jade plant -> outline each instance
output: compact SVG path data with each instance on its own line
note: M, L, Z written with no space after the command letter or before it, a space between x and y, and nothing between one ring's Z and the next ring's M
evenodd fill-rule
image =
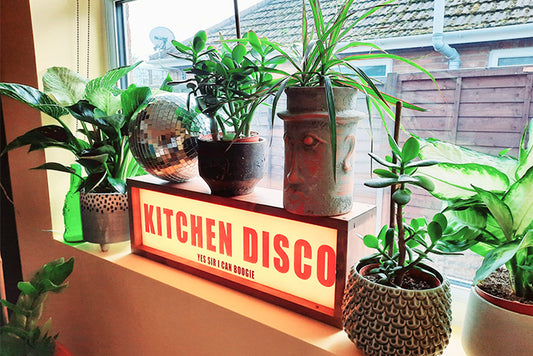
M388 140L392 155L382 158L373 153L369 153L372 159L385 168L378 168L373 171L378 177L364 183L367 187L376 188L391 187L390 224L383 226L377 236L369 234L363 237L364 244L371 249L376 249L375 253L361 260L364 263L377 263L377 267L370 270L369 274L376 276L376 282L393 287L402 287L405 275L412 269L418 269L430 274L423 262L430 259L430 254L449 255L458 253L468 247L455 236L448 233L447 227L448 223L444 214L440 213L435 214L429 222L423 217L412 219L408 224L404 217L405 207L411 200L411 187L417 187L430 192L435 188L432 180L418 173L419 169L436 165L439 161L433 160L419 160L420 148L419 141L414 137L408 138L402 147L398 146L399 116L401 104L397 104L397 115L395 125L395 138L388 134Z
M0 356L46 355L53 355L55 350L55 344L58 334L50 333L51 319L41 325L40 320L42 315L45 302L49 293L58 293L64 290L69 284L65 281L73 269L74 259L59 258L42 266L29 281L17 283L20 294L15 305L2 298L1 305L11 311L9 321L4 325L0 326Z
M87 193L92 191L108 193L113 192L125 193L125 178L144 172L131 154L128 141L128 127L134 112L151 94L150 88L131 85L126 89L117 88L116 83L140 63L131 66L116 68L95 79L89 80L65 67L53 67L48 69L42 78L44 91L25 85L13 83L0 83L0 95L5 95L42 112L54 119L57 123L39 126L16 138L6 146L3 153L24 146L29 146L29 151L41 150L51 147L62 149L72 153L76 162L84 168L86 175L80 176L71 165L54 162L48 162L33 169L48 169L78 175L82 181L79 188ZM77 129L72 129L67 123L66 119L69 115L75 119Z
M266 72L265 68L271 69L284 60L279 57L270 56L274 49L265 39L260 39L253 31L249 31L242 39L232 41L221 38L219 49L212 45L207 46L207 36L205 31L199 31L194 37L189 46L176 41L172 41L179 54L169 53L174 57L191 62L191 67L186 71L193 76L188 80L168 83L173 85L186 83L190 91L189 95L194 97L200 111L208 116L211 124L210 129L213 140L232 140L237 138L250 136L250 129L255 111L275 90L276 81L270 73Z
M505 265L510 275L511 285L516 296L533 301L533 199L533 144L529 129L529 144L526 145L527 127L518 148L518 157L510 156L506 150L498 157L437 140L422 140L421 156L430 159L436 158L442 161L437 166L422 169L421 174L435 182L435 189L430 193L447 203L445 213L457 238L470 245L471 250L483 257L483 261L476 273L473 281L475 285L501 266Z

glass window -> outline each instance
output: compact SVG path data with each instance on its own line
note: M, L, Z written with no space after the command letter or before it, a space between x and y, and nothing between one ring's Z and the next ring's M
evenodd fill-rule
M489 66L492 67L515 66L522 66L533 65L533 47L520 47L522 48L502 49L494 50L490 52L489 57Z
M356 64L378 80L387 93L423 107L427 110L419 113L404 109L402 121L406 130L422 137L434 137L495 155L505 148L511 148L510 154L516 154L519 141L527 120L533 116L533 104L522 94L531 89L532 76L526 72L505 66L531 66L533 62L533 16L528 6L511 1L501 1L502 10L495 13L481 6L476 16L464 16L465 1L475 5L473 0L447 2L444 18L444 38L459 54L462 66L457 70L450 70L446 54L435 51L432 44L433 6L431 0L424 6L412 7L405 1L398 1L360 22L354 30L350 39L379 43L390 53L411 59L431 71L439 85L439 90L428 77L410 66L398 61L362 61ZM172 48L169 44L171 37L183 42L189 39L199 30L204 29L213 37L220 33L226 38L236 37L233 0L200 0L194 1L152 0L110 1L117 16L111 18L118 24L115 33L124 35L123 41L116 40L121 65L141 60L145 61L133 78L137 84L159 86L169 72L174 79L184 79L184 65L166 54ZM241 33L251 30L274 41L286 44L298 42L301 20L301 6L298 0L238 0ZM370 177L370 162L368 156L372 141L375 153L383 155L388 146L381 121L374 110L372 140L369 135L369 120L361 120L357 134L358 147L356 154L356 201L378 205L379 224L387 222L388 193L384 191L367 188L362 184ZM268 107L258 113L257 131L273 133L267 176L261 185L281 189L283 177L283 130L281 120L276 120L274 130L270 128ZM447 273L453 278L469 280L479 264L479 257L467 255L462 259L435 259L442 264L446 264ZM440 201L420 191L415 191L412 198L418 202L406 213L410 216L431 215L441 208ZM322 0L325 15L334 13L343 1ZM354 2L355 11L362 14L369 2ZM366 105L361 95L359 110L366 111Z

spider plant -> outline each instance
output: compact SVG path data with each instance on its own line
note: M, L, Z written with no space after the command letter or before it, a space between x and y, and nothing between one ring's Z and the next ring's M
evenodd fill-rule
M400 100L379 90L371 78L360 68L356 66L356 61L386 58L401 61L426 74L435 82L431 74L425 69L411 60L400 56L388 53L373 43L364 41L349 41L356 27L360 22L382 9L386 9L394 0L387 0L369 9L365 10L358 16L357 12L350 10L355 0L346 0L332 18L326 20L319 0L308 0L312 18L312 24L308 23L308 10L306 6L306 0L302 0L302 25L301 48L295 45L287 49L277 43L265 42L271 46L292 65L294 71L290 72L278 70L270 70L274 73L283 75L284 79L278 83L279 89L274 98L273 104L275 108L285 88L296 87L324 87L326 98L329 118L333 161L333 168L336 164L336 117L333 96L333 87L351 87L359 90L365 94L369 115L371 121L371 108L375 107L383 119L386 114L393 118L394 114L388 104L394 104ZM420 107L401 101L403 106L407 108L422 111ZM366 47L369 51L347 55L343 53L354 52ZM276 116L273 110L272 119Z

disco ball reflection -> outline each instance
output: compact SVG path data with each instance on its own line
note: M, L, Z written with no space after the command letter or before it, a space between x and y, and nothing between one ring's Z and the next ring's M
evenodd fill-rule
M208 119L204 115L192 113L186 110L186 97L176 93L167 93L154 96L139 110L134 114L130 127L129 143L132 154L145 171L150 174L171 182L184 182L198 175L197 158L197 135L208 134Z

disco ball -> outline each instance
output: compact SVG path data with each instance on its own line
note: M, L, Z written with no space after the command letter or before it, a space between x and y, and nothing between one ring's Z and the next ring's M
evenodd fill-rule
M197 158L197 135L208 134L208 119L204 115L188 112L186 108L186 95L175 93L166 93L154 96L141 108L133 115L130 127L129 143L132 154L147 173L172 182L184 182L198 175Z

